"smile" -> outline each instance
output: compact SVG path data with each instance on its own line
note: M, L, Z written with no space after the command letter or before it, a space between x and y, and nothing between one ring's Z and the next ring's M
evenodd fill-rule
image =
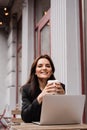
M47 75L49 73L47 72L41 72L41 74Z

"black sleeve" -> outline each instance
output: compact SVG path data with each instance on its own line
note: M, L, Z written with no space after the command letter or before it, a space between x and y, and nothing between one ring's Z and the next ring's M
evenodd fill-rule
M24 122L28 123L29 122L36 121L40 120L40 116L41 106L38 102L37 99L34 99L31 103L31 100L29 98L29 94L27 89L23 88L22 93L22 107L21 116Z
M65 92L65 84L61 83L62 87L64 90Z

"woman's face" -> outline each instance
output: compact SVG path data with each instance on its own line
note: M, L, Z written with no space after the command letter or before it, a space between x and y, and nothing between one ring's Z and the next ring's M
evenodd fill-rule
M38 60L36 67L36 74L39 79L48 79L52 74L52 68L50 63L48 59L44 58L42 58Z

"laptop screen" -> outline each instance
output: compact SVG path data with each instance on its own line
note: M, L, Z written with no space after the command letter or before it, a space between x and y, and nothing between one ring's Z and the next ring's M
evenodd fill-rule
M44 96L43 100L41 113L40 124L70 124L81 123L82 121L83 112L84 108L85 100L85 95L54 95L48 94Z

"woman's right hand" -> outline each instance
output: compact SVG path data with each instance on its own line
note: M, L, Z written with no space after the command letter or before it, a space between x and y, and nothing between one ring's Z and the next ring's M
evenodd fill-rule
M48 83L42 91L37 98L37 99L39 103L40 105L42 101L44 96L47 94L53 94L57 93L58 90L57 89L55 84L51 83L49 83L49 85Z

